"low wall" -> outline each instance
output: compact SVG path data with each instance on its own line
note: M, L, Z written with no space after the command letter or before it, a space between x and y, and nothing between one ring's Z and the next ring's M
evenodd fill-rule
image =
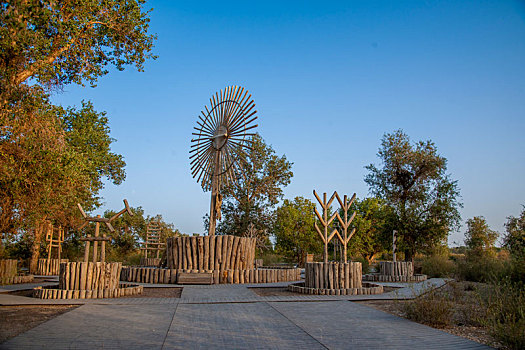
M418 274L410 276L396 276L376 274L368 274L363 276L363 280L365 281L382 282L419 282L424 281L427 279L427 275Z
M140 294L143 292L143 286L130 284L122 284L117 288L86 290L73 290L57 289L57 286L38 287L33 290L33 297L43 299L85 299L108 298L115 298Z
M66 290L94 290L115 289L119 288L119 281L122 267L122 263L118 262L105 263L99 262L68 262L60 264L59 279L59 289Z
M159 267L161 262L161 258L149 258L141 257L140 264L139 264L140 266L153 267Z
M305 294L318 295L367 295L380 294L384 292L383 286L369 283L362 283L362 286L358 288L340 288L336 289L318 288L312 288L306 287L304 283L298 283L296 284L292 284L288 286L288 290L293 292Z
M238 270L212 270L180 269L148 268L136 267L123 267L121 274L121 281L130 282L168 284L173 284L177 282L177 275L179 272L190 273L213 273L213 284L233 284L256 283L271 283L278 282L297 281L301 279L301 269L297 268L285 269L264 269Z
M38 275L50 276L51 275L58 275L60 271L60 264L62 263L69 262L69 260L67 259L39 259L38 263L37 272Z
M218 236L171 237L167 239L166 250L167 268L174 269L217 270L251 270L254 266L256 238L250 238L226 235L220 235Z
M359 262L352 262L346 263L330 262L326 263L320 262L315 262L311 263L306 263L305 270L305 288L326 289L337 289L362 288L362 264Z
M18 273L17 268L18 261L15 259L4 259L0 260L0 279L3 278L8 278L17 276Z
M0 284L2 285L9 284L30 283L33 281L34 277L33 275L22 276L18 276L18 272L17 268L18 260L14 259L2 259L0 262Z
M412 262L400 261L380 261L380 275L397 276L414 276L414 267Z

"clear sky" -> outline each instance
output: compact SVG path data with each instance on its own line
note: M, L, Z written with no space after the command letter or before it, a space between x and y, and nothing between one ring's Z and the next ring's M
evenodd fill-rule
M361 198L368 195L364 165L379 161L376 155L383 134L401 128L415 141L431 139L448 162L449 173L458 181L464 206L461 212L463 220L480 215L485 216L490 226L501 232L507 216L518 215L525 202L525 4L519 1L320 1L314 4L304 1L147 1L146 6L151 8L151 32L159 34L154 52L159 58L146 64L145 72L140 73L130 67L123 72L114 71L100 80L97 88L69 86L53 100L64 105L80 105L81 99L92 100L98 111L107 111L115 143L112 150L125 156L127 179L120 187L108 183L102 193L106 204L100 211L121 209L123 197L133 206L142 206L148 215L160 214L184 233L203 232L203 217L209 209L210 194L204 192L191 176L188 155L192 130L198 115L213 93L229 85L241 85L248 89L255 101L259 117L259 133L276 151L293 162L294 177L285 191L285 198L301 196L314 200L312 191L356 194ZM449 243L463 243L464 229L450 236Z

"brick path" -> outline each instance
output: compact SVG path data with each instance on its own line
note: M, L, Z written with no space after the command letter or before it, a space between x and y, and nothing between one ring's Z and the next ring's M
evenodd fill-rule
M306 296L260 297L244 285L215 285L211 286L185 286L180 299L170 298L132 298L89 300L75 300L84 305L42 324L27 332L0 345L0 349L191 349L197 348L274 349L340 349L367 348L404 349L489 349L480 344L358 304L350 302L356 296ZM387 293L382 298L406 298L426 291L428 287L443 284L444 280L432 280L424 284L419 284L393 294ZM36 302L28 298L0 294L0 305L7 305L22 301ZM377 296L367 296L359 299L373 299ZM63 304L67 301L54 301ZM53 301L43 300L47 304Z

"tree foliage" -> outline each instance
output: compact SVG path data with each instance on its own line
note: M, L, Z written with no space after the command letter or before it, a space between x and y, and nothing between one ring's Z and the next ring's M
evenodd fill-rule
M509 216L506 223L505 222L506 233L503 240L503 244L510 252L514 257L521 258L525 258L525 206L520 213L519 217Z
M113 0L109 1L89 0L76 1L26 0L0 1L1 14L0 19L0 76L3 92L12 91L31 78L43 88L58 88L71 83L83 84L86 80L93 85L99 77L108 73L108 65L112 65L121 70L127 65L135 65L139 71L143 69L144 60L154 57L151 52L155 36L148 34L149 19L148 12L142 9L145 0Z
M266 143L257 133L253 138L252 149L237 161L244 163L244 169L236 174L236 181L222 190L223 199L222 210L222 219L217 228L219 234L245 235L251 222L261 232L268 232L273 222L273 208L283 196L283 188L289 184L293 175L291 169L292 163L288 161L284 155L280 157L276 155L274 149Z
M351 207L350 212L356 211L356 215L351 226L357 230L349 242L349 252L352 254L358 254L363 256L369 263L372 262L376 255L391 247L392 226L395 219L392 208L386 205L383 200L371 197L360 200L356 199Z
M372 194L385 200L387 204L394 208L397 218L396 226L399 236L399 245L404 248L407 259L411 259L416 251L430 247L446 239L450 230L458 228L460 220L459 208L462 204L458 201L459 193L457 181L453 181L447 173L447 161L443 156L439 155L436 147L432 141L422 141L412 144L408 136L401 129L391 134L384 134L378 154L382 163L380 168L373 164L366 166L370 173L364 178Z
M465 234L465 243L467 248L467 252L478 257L482 256L493 251L496 240L498 236L497 232L490 229L484 217L478 216L467 220L467 230Z
M285 199L282 205L276 209L276 216L273 231L276 240L275 245L277 251L301 264L306 253L320 253L322 250L322 242L314 228L314 224L315 220L314 213L315 204L309 200L302 197L295 197L293 201Z

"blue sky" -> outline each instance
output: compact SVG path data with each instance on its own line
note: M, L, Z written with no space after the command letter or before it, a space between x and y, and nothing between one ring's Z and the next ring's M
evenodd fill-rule
M108 183L102 194L106 203L102 209L120 209L124 197L134 206L142 206L149 215L159 214L185 233L203 232L202 217L208 212L210 198L191 177L188 157L192 128L200 111L213 93L229 85L241 85L248 89L254 98L259 117L258 131L279 155L285 154L293 164L294 177L284 193L287 198L302 196L314 200L312 190L368 196L364 166L379 162L376 154L383 134L402 128L414 141L432 139L448 162L449 174L458 181L464 206L461 212L463 220L480 215L485 216L490 226L501 232L507 216L518 215L525 201L525 3L518 1L326 1L314 3L300 1L222 2L210 1L148 1L145 7L153 7L150 30L159 36L154 51L160 58L146 64L145 72L139 73L130 67L123 72L114 71L99 80L97 88L69 86L53 100L64 105L79 105L82 99L91 100L97 109L107 111L115 143L112 150L125 155L127 179L120 187ZM449 243L463 242L463 230L450 236Z

